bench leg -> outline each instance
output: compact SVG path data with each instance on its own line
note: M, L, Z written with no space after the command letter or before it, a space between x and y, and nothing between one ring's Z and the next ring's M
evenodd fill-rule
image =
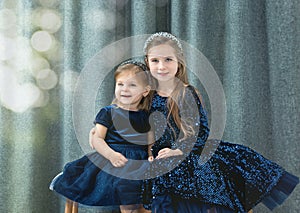
M78 203L72 201L68 199L66 202L65 207L65 212L63 213L78 213Z
M78 213L78 203L77 202L73 202L72 211L72 213Z

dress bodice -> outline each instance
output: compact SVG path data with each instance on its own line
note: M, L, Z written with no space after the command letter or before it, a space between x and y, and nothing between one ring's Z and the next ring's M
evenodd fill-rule
M159 150L166 147L174 149L179 147L181 150L192 151L191 148L195 151L201 149L204 145L209 133L207 114L202 105L198 95L195 90L192 86L187 86L184 91L185 95L183 99L177 103L179 110L180 116L183 120L187 120L190 122L188 125L194 128L195 133L194 134L195 137L190 137L189 140L185 139L183 143L181 140L179 140L183 138L183 133L182 129L178 128L171 114L168 119L169 111L167 105L168 98L160 95L156 92L153 97L150 111L154 126L155 138L155 144L152 148L154 157Z
M142 110L136 111L132 111L123 109L114 105L110 105L101 109L96 116L94 123L97 123L103 125L108 128L108 130L105 139L106 143L111 144L128 144L147 145L147 133L150 129L150 126L148 120L149 117L147 112Z

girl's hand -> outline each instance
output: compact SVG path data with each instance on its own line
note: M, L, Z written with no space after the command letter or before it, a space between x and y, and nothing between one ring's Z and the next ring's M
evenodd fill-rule
M176 156L184 154L183 153L182 151L178 149L174 150L173 150L169 148L165 148L161 149L158 153L158 157L157 155L156 159L160 159L167 158L172 156Z
M94 149L93 141L93 137L94 137L96 132L96 128L95 127L91 129L89 133L89 144L92 149Z
M126 162L127 164L128 159L122 155L122 154L118 152L114 152L108 160L109 160L114 167L121 167L125 166Z
M153 156L149 156L148 159L149 162L153 162L154 161L154 157Z

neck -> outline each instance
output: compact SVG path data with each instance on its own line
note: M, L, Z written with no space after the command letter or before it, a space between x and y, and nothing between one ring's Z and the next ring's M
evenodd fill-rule
M174 80L172 81L162 82L158 82L158 86L157 91L160 95L165 96L170 96L174 89L175 89L176 85L175 81Z
M138 108L136 104L129 104L131 105L122 104L118 103L117 105L120 109L121 108L125 110L134 111L138 111Z

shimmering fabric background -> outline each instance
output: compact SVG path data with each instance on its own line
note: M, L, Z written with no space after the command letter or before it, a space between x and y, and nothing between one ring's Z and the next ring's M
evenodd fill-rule
M76 139L72 118L72 101L77 77L86 64L99 50L115 41L135 35L148 34L158 31L168 31L197 48L208 58L221 79L226 96L227 112L224 140L247 145L284 167L288 171L300 177L299 143L300 132L300 0L186 0L62 0L0 0L0 7L0 57L0 95L9 93L4 87L10 88L12 81L4 81L3 77L7 67L14 63L19 66L11 66L18 77L19 83L30 82L40 87L41 91L47 92L49 100L39 107L31 106L24 111L7 104L4 99L0 99L0 166L0 212L63 212L64 201L48 189L49 182L62 168L65 163L81 156L83 152ZM34 50L35 53L46 59L57 77L57 83L51 88L43 88L37 79L30 74L30 66L25 65L23 46L17 48L15 57L5 57L8 48L2 43L4 37L16 38L21 36L33 46L32 35L42 28L33 24L36 20L30 17L37 8L50 9L56 11L61 19L62 24L59 30L51 34L56 40L60 50L54 54ZM300 213L300 190L299 185L294 192L282 206L274 210L275 213ZM108 78L102 86L101 92L97 97L97 101L104 105L109 104L112 96L113 84L112 78ZM3 9L9 9L15 14L14 33L10 33L11 28L5 26L9 23L3 14ZM266 207L260 205L253 210L262 213L268 212ZM99 212L94 209L80 209L80 212ZM195 79L191 78L189 82L201 88ZM18 100L19 96L12 93L10 98ZM204 97L205 101L209 107L208 99Z

